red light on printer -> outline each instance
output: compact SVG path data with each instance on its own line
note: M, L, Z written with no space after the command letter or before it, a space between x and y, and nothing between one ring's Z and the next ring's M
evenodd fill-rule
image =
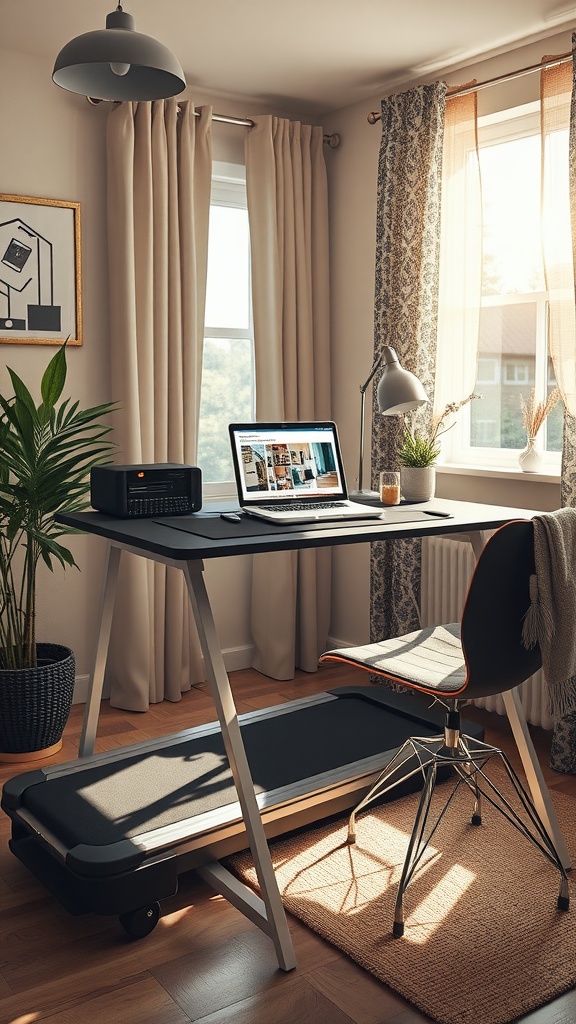
M144 478L145 475L144 472L140 471L137 473L137 477L140 478Z

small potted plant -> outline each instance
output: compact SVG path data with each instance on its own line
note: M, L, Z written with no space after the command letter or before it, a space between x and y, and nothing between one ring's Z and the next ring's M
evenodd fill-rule
M436 441L436 434L432 431L429 437L418 431L407 428L403 431L402 442L397 454L400 465L401 483L401 492L404 498L409 501L426 501L433 497L435 490L435 464L440 452L440 448Z
M75 672L74 653L59 644L37 643L36 630L37 579L40 561L52 571L56 562L65 568L76 565L72 552L59 541L62 536L73 531L54 522L56 512L77 511L88 506L89 468L107 459L114 445L106 436L112 428L97 421L114 407L112 402L83 410L68 398L57 405L66 381L66 347L64 343L50 361L40 381L41 401L37 407L28 388L14 371L8 368L14 395L0 397L0 757L5 760L26 760L59 749L63 730L71 708Z
M449 403L440 415L433 418L429 432L410 428L405 426L400 447L396 453L401 469L401 491L404 498L410 501L426 501L433 497L435 492L435 465L441 450L439 440L440 436L448 431L454 424L445 427L446 419L474 399L482 397L473 393L459 403Z

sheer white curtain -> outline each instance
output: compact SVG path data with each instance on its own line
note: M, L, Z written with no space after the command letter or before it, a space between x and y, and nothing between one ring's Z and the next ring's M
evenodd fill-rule
M444 131L438 320L435 386L433 414L438 417L449 403L460 402L473 392L476 384L482 271L482 218L480 173L477 138L477 93L447 98Z
M119 444L118 463L196 462L201 376L211 175L211 108L203 108L197 118L192 103L169 100L150 103L122 103L110 113L107 128L107 197L112 396L121 406L115 420L115 438ZM122 555L109 666L112 705L132 710L146 710L150 702L180 699L181 693L202 676L200 653L181 573L135 556Z
M542 194L543 252L549 299L549 346L556 379L566 408L571 416L576 416L576 315L574 291L573 231L576 236L576 212L571 206L571 189L568 139L570 130L573 68L571 62L544 69L541 73Z
M328 243L328 203L322 129L271 116L253 117L255 124L246 134L247 199L251 239L252 281L255 342L256 418L262 421L298 421L330 418L330 399ZM256 650L254 668L276 679L292 679L295 667L315 672L319 655L325 648L330 612L330 549L255 556L253 561L252 630Z

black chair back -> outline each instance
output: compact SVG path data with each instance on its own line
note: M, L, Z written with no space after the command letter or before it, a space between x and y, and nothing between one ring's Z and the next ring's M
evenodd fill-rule
M512 521L499 529L488 541L478 561L469 588L461 621L461 640L468 671L468 684L464 695L469 699L501 693L518 685L539 669L542 663L540 649L537 645L528 651L524 646L521 638L524 618L530 605L529 578L534 572L534 539L532 521Z

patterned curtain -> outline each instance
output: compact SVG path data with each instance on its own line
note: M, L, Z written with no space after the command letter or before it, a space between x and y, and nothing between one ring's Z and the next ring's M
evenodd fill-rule
M382 138L378 168L374 343L374 356L378 356L383 345L393 346L403 367L418 375L430 399L434 391L438 298L442 162L447 85L439 82L386 98L382 102ZM372 640L398 635L419 627L420 541L397 541L372 544L370 632ZM372 485L376 490L379 471L398 468L396 453L403 424L400 417L378 416L374 397L372 436ZM431 406L424 406L413 415L423 426L431 415Z

